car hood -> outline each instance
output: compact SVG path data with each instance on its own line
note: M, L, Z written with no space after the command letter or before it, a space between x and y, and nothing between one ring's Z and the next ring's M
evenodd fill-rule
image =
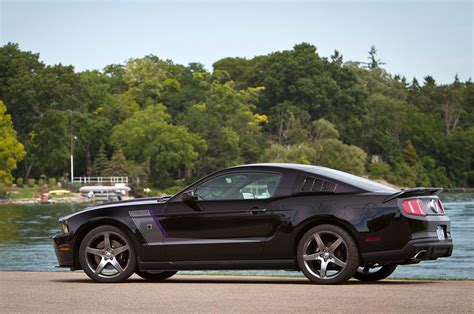
M59 221L65 221L70 219L78 215L80 215L86 212L94 211L103 209L108 208L112 208L125 207L137 205L148 205L164 203L172 197L170 196L165 196L157 198L140 198L123 201L108 203L87 207L79 211L63 217L59 218Z

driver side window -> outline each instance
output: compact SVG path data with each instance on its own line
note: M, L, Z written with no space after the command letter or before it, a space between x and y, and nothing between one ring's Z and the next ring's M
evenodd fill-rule
M219 176L203 183L197 187L194 193L198 198L198 200L216 200L261 199L266 199L272 197L276 189L280 176L279 174L269 173L250 172L246 173L235 173Z

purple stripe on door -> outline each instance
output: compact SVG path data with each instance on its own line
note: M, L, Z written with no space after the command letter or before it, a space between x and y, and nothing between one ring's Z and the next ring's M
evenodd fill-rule
M160 221L156 215L154 210L149 210L150 213L154 221L158 227L163 236L163 237L168 238L168 235L163 226L162 226Z

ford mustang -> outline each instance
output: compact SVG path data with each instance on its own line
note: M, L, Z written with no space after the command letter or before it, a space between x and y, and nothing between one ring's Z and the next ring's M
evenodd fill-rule
M450 256L453 248L449 221L438 195L441 189L433 188L396 189L367 179L329 168L296 164L255 164L232 167L213 173L195 182L174 196L131 200L93 206L59 219L63 231L53 238L55 250L60 267L67 267L73 270L82 269L92 279L99 282L123 282L134 273L147 280L157 281L167 279L181 270L215 270L278 269L300 271L313 283L324 284L342 283L353 277L362 281L375 281L388 277L399 264L410 264Z

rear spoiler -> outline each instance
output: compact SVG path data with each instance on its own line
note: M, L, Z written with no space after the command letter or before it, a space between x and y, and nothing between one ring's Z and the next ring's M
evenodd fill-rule
M416 196L423 196L436 195L440 193L444 189L440 188L429 188L417 187L419 188L406 189L402 190L399 192L393 194L386 197L382 203L385 203L394 199L399 198L406 198Z

